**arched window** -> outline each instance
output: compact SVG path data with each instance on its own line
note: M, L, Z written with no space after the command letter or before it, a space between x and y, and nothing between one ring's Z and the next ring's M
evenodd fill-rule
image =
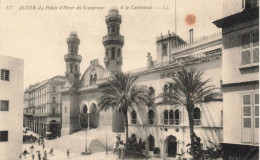
M111 59L115 59L115 49L116 48L112 47L112 55Z
M172 93L173 91L173 84L169 84L169 93Z
M73 64L70 64L70 71L72 74L73 70Z
M148 113L148 124L154 124L154 111L152 110L151 109Z
M90 80L89 84L91 85L93 82L93 75L90 76Z
M165 84L163 90L164 93L167 93L168 91L168 86L169 85ZM169 99L166 97L164 97L164 101L167 101Z
M97 74L95 74L94 77L94 83L96 83L97 79Z
M175 120L175 125L179 125L180 123L180 113L178 109L176 110L175 111L175 116L174 114Z
M132 124L136 124L136 119L137 115L136 117L136 111L134 109L131 113L131 122Z
M109 51L109 49L106 49L106 57L108 57Z
M201 113L200 109L196 107L195 109L194 107L193 113L194 125L200 125L201 123Z
M173 110L170 110L169 113L169 124L172 125L174 124L174 115Z
M154 99L155 97L155 91L153 87L149 87L149 95L152 96L150 97Z
M75 71L79 70L77 68L77 63L75 66Z
M119 47L118 49L118 57L122 56L121 55L121 51Z
M151 134L148 138L149 151L153 151L154 147L154 142L155 140L153 136Z
M164 124L168 124L169 121L169 117L168 110L165 110L164 113Z
M112 27L112 33L114 33L114 27Z
M87 110L88 110L86 105L84 105L83 108L83 113L86 114L87 114Z

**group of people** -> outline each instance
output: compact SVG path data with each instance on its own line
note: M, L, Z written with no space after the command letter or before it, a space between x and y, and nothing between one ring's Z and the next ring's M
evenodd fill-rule
M45 143L43 137L40 138L38 138L38 143L39 147L41 144L42 146L43 151L44 149L43 158L41 153L40 151L36 151L35 155L34 152L34 148L35 148L32 144L30 148L31 153L30 153L25 149L22 154L20 154L19 158L21 159L23 154L24 157L25 159L28 154L32 154L31 155L32 160L49 160L47 158L47 151L45 149ZM55 149L51 148L48 154L53 155L54 155L54 150ZM68 160L70 156L70 152L69 149L67 149L66 153L67 155ZM36 155L39 158L37 159L36 159Z

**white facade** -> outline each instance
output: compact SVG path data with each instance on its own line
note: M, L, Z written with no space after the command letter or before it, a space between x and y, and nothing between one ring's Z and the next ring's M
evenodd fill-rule
M24 64L23 60L15 58L0 55L0 67L1 71L4 76L4 79L1 75L0 84L0 115L0 160L14 160L19 159L19 155L22 153L22 149L23 139L22 140L23 132L23 95L24 69L23 71ZM5 107L3 107L3 101L5 101ZM9 70L9 74L7 73ZM8 131L4 133L4 131Z

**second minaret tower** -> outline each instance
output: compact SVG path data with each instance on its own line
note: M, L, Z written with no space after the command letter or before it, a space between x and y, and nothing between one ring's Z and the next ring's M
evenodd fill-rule
M117 7L113 7L109 10L109 14L106 17L107 31L107 35L103 37L103 44L105 48L105 56L104 61L106 68L106 70L110 71L112 73L121 72L122 60L122 48L124 44L124 37L120 35L120 25L122 21L121 16L118 11Z

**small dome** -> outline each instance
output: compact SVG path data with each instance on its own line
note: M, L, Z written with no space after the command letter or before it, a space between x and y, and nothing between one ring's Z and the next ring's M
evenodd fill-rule
M78 31L73 30L72 32L71 30L69 37L72 38L77 38L78 37L77 32Z
M112 6L109 11L109 14L118 14L119 12L119 10L117 6Z
M77 31L74 30L70 32L70 35L77 35Z

